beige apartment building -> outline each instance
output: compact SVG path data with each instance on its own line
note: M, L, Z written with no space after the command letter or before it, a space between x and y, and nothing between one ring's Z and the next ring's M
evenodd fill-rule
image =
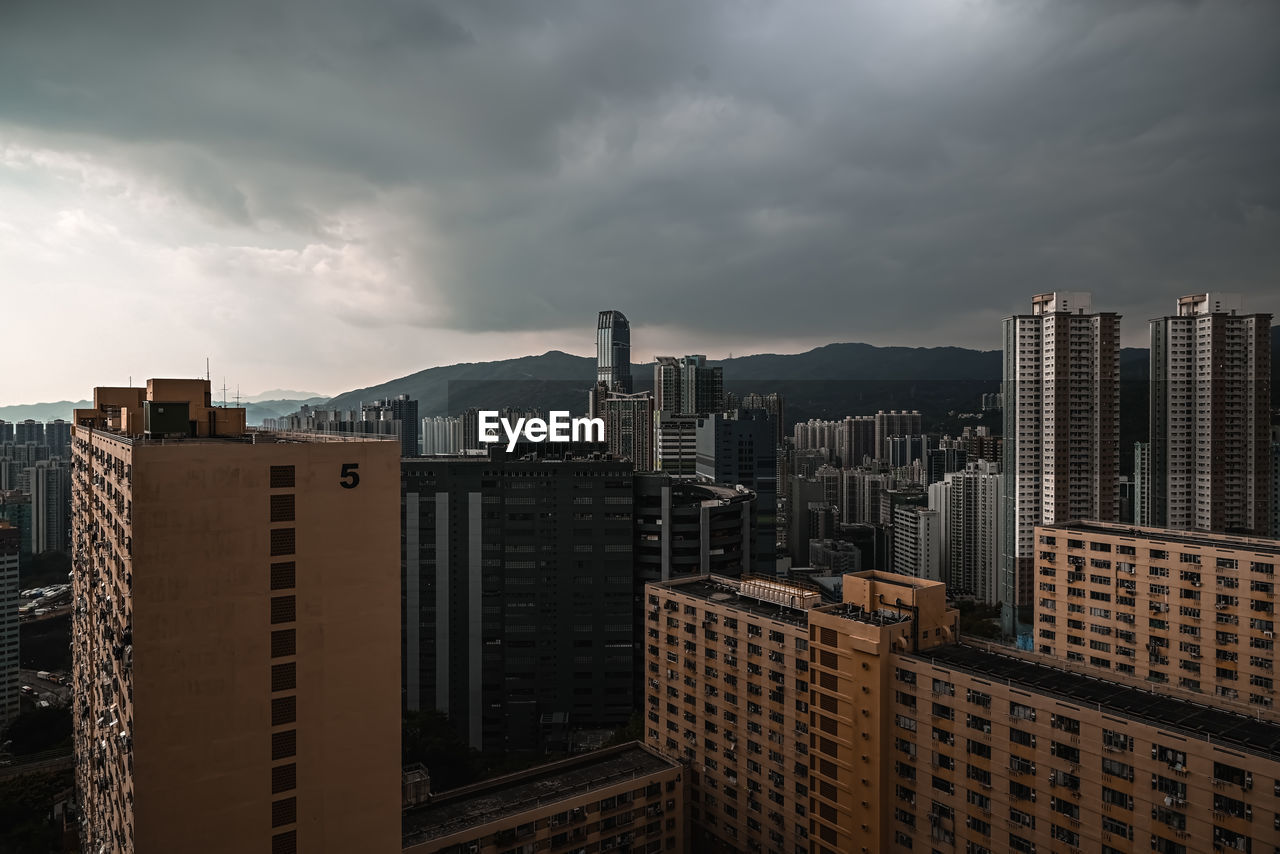
M244 409L212 407L208 381L156 379L143 388L95 388L93 409L76 410L73 440L73 659L76 772L84 850L127 852L217 851L308 852L392 851L399 847L399 444L390 441L247 432Z
M1075 672L1043 656L988 649L957 642L955 611L947 608L942 583L876 572L845 575L842 605L822 604L815 592L789 583L713 577L648 585L647 741L658 750L689 763L691 838L697 850L796 852L964 851L968 854L1152 850L1173 854L1233 850L1272 853L1280 839L1280 725Z
M1093 522L1067 523L1036 528L1036 647L1039 652L1094 669L1104 670L1127 682L1153 683L1162 691L1273 720L1280 720L1276 704L1275 673L1276 568L1280 561L1280 540Z
M508 852L585 852L626 851L642 854L685 851L684 767L639 743L634 742L543 765L535 768L442 793L424 805L405 811L403 821L403 851L412 854L504 854Z

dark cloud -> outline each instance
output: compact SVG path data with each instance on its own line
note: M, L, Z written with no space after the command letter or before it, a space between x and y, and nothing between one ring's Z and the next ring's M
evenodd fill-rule
M141 3L64 4L11 0L0 7L0 128L90 140L227 222L328 234L337 211L399 193L398 270L433 322L476 331L560 328L602 306L622 307L636 322L740 332L744 351L752 335L997 346L989 317L1027 308L1029 294L1055 288L1093 289L1096 304L1128 313L1134 326L1192 289L1242 290L1251 309L1280 311L1275 278L1280 266L1280 7L1271 2L1070 2L798 3L761 0L610 2Z

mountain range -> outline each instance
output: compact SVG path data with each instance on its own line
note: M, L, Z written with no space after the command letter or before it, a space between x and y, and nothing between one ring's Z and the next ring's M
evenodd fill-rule
M959 418L960 414L979 412L982 393L999 391L1002 360L1001 351L946 347L925 348L881 347L857 343L835 343L797 354L761 354L708 362L723 367L727 392L779 392L785 396L787 425L812 418L837 418L849 414L869 414L881 409L919 409L925 416L926 430L957 432L963 423L985 423L998 427L998 414L988 413L979 420ZM328 398L321 397L262 399L247 404L249 424L260 424L263 418L284 416L304 405L329 409L357 409L362 402L404 394L418 400L420 416L457 414L471 407L584 411L595 371L595 359L554 350L536 356L435 367ZM1134 441L1145 437L1147 420L1146 383L1149 376L1148 349L1124 348L1121 352L1122 452L1127 461ZM62 402L0 407L0 420L70 418L72 409L89 402ZM1272 389L1280 388L1280 327L1272 327ZM652 389L652 363L632 365L635 391Z

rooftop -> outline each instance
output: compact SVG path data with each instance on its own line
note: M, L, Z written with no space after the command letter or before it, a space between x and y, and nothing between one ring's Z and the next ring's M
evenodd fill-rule
M1280 725L1150 691L1124 686L1108 680L1059 669L1020 658L986 651L962 644L951 644L937 647L911 656L940 666L981 676L1041 694L1146 723L1198 739L1235 748L1273 758L1280 754Z
M1280 556L1280 540L1269 538L1171 529L1082 520L1075 520L1061 524L1037 526L1047 529L1085 534L1129 537L1167 543L1175 543L1203 548L1240 550L1271 555Z
M407 847L460 832L597 790L681 766L658 755L636 741L619 747L608 748L436 795L428 803L404 812L402 824L403 845Z
M693 579L668 582L663 585L674 591L719 604L730 606L745 613L801 627L808 626L807 610L743 595L737 586L715 576L700 576ZM798 593L808 594L815 591L794 585Z

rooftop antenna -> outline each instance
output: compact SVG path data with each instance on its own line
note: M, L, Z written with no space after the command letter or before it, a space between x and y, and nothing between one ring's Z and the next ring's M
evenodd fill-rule
M240 394L238 384L236 390L234 398L238 408L240 405Z
M211 383L210 370L210 361L208 356L206 356L206 381Z
M222 387L223 407L226 408L227 403L226 398L227 392L227 388L224 376L224 381Z

